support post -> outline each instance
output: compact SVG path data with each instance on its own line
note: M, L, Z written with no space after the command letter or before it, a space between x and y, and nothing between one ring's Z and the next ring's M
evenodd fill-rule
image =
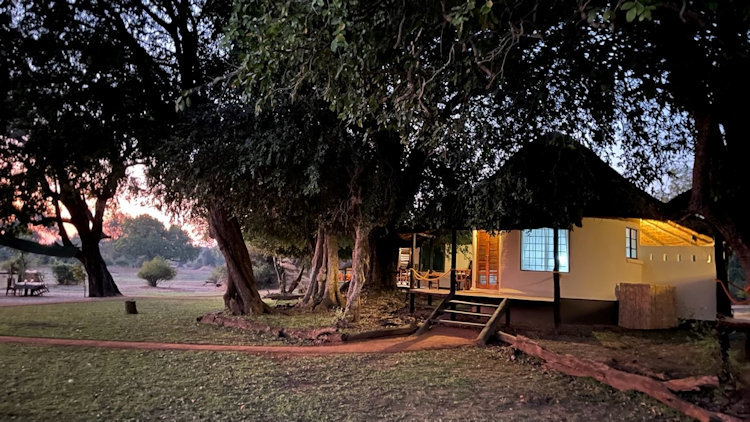
M414 232L412 236L412 241L410 257L410 262L409 266L410 270L409 274L410 280L410 289L414 289L415 281L414 272L416 267L414 258L416 249L416 240L417 236ZM411 301L413 305L413 296Z
M125 308L126 314L138 314L138 313L135 300L126 300L125 303Z
M554 295L553 308L555 329L559 328L561 324L560 303L560 286L559 263L559 235L558 230L555 226L553 229L553 250L554 262L553 273Z
M720 281L723 285L728 287L728 280L727 263L725 257L724 239L717 231L714 235L715 245L714 247L716 279ZM716 283L716 311L718 316L732 317L732 312L730 300L719 283Z
M452 229L451 246L451 259L450 282L450 294L454 296L456 289L456 274L457 252L457 233L456 229Z

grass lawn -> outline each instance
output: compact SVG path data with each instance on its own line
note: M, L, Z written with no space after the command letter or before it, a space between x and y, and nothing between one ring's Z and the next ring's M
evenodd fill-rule
M309 358L256 356L242 353L115 350L68 347L62 348L0 344L0 377L3 387L3 399L0 403L0 420L315 420L672 420L681 418L664 406L640 394L619 392L593 381L545 372L535 361L524 358L512 359L510 349L502 347L474 348L377 355L341 355Z
M109 340L151 341L215 344L287 344L293 340L281 339L269 334L263 334L197 323L196 318L207 313L220 310L224 307L222 297L194 298L136 298L138 315L128 315L124 313L124 300L115 300L39 305L0 307L0 335L6 335ZM307 312L291 309L274 314L251 317L256 321L275 327L296 328L308 328L327 327L334 325L338 316L336 312ZM397 298L391 296L374 298L364 306L361 322L342 331L354 332L383 327L378 324L384 320L397 325L406 325L405 321L389 316L383 309L392 309ZM267 300L270 305L275 306L277 301Z
M250 333L234 329L223 328L197 323L196 318L209 312L223 309L223 302L221 297L191 299L145 298L137 299L138 315L127 315L124 311L124 300L115 300L30 306L0 307L0 335L30 336L106 340L153 341L211 344L255 344L284 343L284 341L273 336Z

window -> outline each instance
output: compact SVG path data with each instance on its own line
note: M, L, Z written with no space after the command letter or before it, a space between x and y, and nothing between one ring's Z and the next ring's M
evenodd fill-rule
M521 236L521 269L532 271L552 271L554 267L553 242L553 229L549 228L540 228L542 229L523 230ZM558 232L558 246L559 268L560 272L569 272L569 265L568 230L559 229Z
M637 259L638 257L637 250L637 246L638 230L627 227L625 230L626 238L626 258Z

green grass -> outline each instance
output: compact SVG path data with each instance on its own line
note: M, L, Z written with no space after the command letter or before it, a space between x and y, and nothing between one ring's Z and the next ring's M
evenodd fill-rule
M276 344L301 343L287 338L281 339L270 334L264 334L197 323L196 318L207 313L222 310L224 306L222 297L180 298L149 298L136 298L138 314L128 315L124 313L124 299L90 302L66 303L43 305L0 307L0 335L108 340L153 341L211 344ZM336 312L315 312L290 309L275 314L245 317L275 327L302 329L334 326L340 314ZM373 322L368 320L370 325L356 325L343 330L345 332L356 332L373 328ZM381 316L370 312L369 317L376 319ZM268 301L270 305L275 306L275 301Z
M272 314L267 314L250 317L254 321L261 322L273 327L298 328L311 328L328 327L332 326L336 323L337 315L335 312L294 312L287 314L280 313Z
M530 359L511 360L508 348L492 347L377 355L343 355L303 358L258 356L238 353L113 350L70 347L62 348L0 344L0 377L3 387L3 399L0 403L0 420L251 420L620 420L678 419L671 410L640 394L619 392L590 380L572 378L545 371Z
M137 299L138 315L127 315L124 311L124 300L71 303L32 306L0 307L0 335L29 336L107 340L151 341L211 344L258 344L281 343L285 341L269 335L256 334L234 329L222 328L197 322L196 318L207 313L223 309L223 300L219 297L213 298L187 299L147 298Z

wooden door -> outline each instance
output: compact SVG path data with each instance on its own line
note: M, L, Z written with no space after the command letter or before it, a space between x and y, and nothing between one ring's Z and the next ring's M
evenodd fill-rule
M497 289L499 277L499 235L492 235L483 231L477 231L477 255L476 259L477 271L476 282L475 287L482 289Z

